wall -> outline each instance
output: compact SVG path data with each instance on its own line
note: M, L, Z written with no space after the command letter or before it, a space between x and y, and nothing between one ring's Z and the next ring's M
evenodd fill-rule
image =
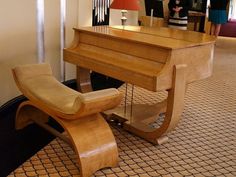
M1 0L0 13L0 85L1 83L0 92L0 106L1 106L10 100L21 94L16 86L12 76L11 69L17 65L20 65L33 63L37 63L37 50L36 21L36 4L37 0L9 0L5 1ZM50 63L55 77L60 81L60 0L44 0L45 8L45 62ZM66 9L66 47L70 45L74 36L72 27L83 26L91 26L92 22L92 0L67 0ZM74 79L76 70L75 66L70 64L66 63L66 80ZM119 10L111 10L111 25L115 25L120 24L120 18L121 14ZM137 24L137 12L131 11L128 14L128 20L127 24Z
M0 85L1 83L0 92L0 105L1 105L18 94L19 94L14 84L11 72L11 68L17 64L30 63L36 63L36 45L35 47L36 39L35 33L36 29L36 21L35 23L36 16L34 7L36 7L36 1L20 0L22 1L12 0L2 1L0 8L0 42Z
M91 26L92 24L92 0L79 0L79 5L78 9L79 7L78 14L78 26Z
M0 12L0 85L1 83L0 92L0 106L16 96L20 95L20 93L16 87L10 69L17 65L33 63L37 63L36 28L36 0L8 0L6 1L1 1ZM45 0L45 48L46 54L45 61L51 64L55 77L59 79L60 75L60 44L59 46L60 38L60 8L59 0ZM77 0L69 0L67 3L67 16L66 29L67 39L66 44L68 45L73 40L73 34L72 27L76 26L78 22L78 5ZM66 65L67 71L67 79L74 78L75 72L74 65L73 67L68 64Z
M229 7L229 19L236 19L236 0L230 0Z

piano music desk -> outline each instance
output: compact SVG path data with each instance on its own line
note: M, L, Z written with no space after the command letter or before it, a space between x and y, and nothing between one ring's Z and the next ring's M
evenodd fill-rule
M122 123L123 128L155 144L160 144L166 140L166 134L177 126L184 107L184 97L187 84L211 76L212 72L213 54L215 39L214 37L206 34L189 31L184 31L162 27L153 27L125 26L125 28L118 26L111 27L107 26L99 26L95 27L86 27L78 29L74 29L75 33L73 44L68 48L64 49L64 61L77 65L77 80L79 88L82 92L87 92L92 90L90 79L90 70L130 83L155 92L164 90L168 92L167 99L154 105L134 105L131 116L124 115L123 111L116 110L104 113L115 115L113 117ZM156 120L163 113L165 113L164 120L158 128L147 126Z

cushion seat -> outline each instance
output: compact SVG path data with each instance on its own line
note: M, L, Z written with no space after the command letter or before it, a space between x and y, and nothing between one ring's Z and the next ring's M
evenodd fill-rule
M121 99L121 94L117 89L113 88L96 91L88 93L81 93L68 87L64 85L55 78L52 74L51 67L47 64L42 64L38 65L30 65L22 66L14 68L13 73L16 79L17 84L24 95L30 100L44 107L55 114L62 118L69 119L75 119L79 117L106 110L115 107ZM30 71L33 71L30 75Z
M27 79L25 80L21 83L24 88L28 88L25 90L33 97L39 101L42 102L48 106L60 112L67 114L75 114L78 110L80 108L81 104L74 104L77 97L81 97L82 94L69 88L62 84L54 78L50 76L46 75L41 75L36 77Z

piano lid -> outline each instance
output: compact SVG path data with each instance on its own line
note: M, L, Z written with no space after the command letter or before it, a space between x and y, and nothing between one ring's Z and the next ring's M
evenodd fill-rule
M135 26L95 26L93 27L89 27L75 28L76 31L84 31L91 32L103 35L106 35L114 38L118 38L126 40L130 40L142 43L146 43L148 45L153 45L164 48L171 49L177 49L191 47L208 44L210 43L214 43L216 39L214 36L212 36L202 33L192 31L184 30L173 29L164 27L157 27Z

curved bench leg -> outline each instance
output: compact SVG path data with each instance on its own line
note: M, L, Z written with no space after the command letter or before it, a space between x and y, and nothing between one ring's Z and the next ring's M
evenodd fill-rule
M32 122L32 118L36 119L43 123L48 122L48 120L49 116L45 113L35 107L30 104L33 104L29 101L25 101L21 103L17 110L15 121L15 127L17 130L22 129L28 125L34 122L33 120Z
M82 177L86 177L90 176L95 172L100 169L107 167L114 167L118 165L118 151L116 142L112 132L109 126L102 116L98 113L92 115L75 120L71 121L56 118L57 121L63 126L65 130L68 134L72 142L74 149L77 154L79 158L79 164Z
M21 129L34 122L49 131L56 136L61 138L74 148L75 153L78 155L78 159L81 175L81 177L89 177L98 170L107 167L114 167L118 165L118 151L116 142L113 134L109 126L103 117L98 113L88 116L80 118L75 120L67 120L59 118L54 115L49 115L52 117L61 125L68 134L68 138L63 136L58 132L52 128L45 124L48 120L49 114L46 114L39 109L35 104L30 101L24 101L19 107L17 111L16 122L16 129Z

